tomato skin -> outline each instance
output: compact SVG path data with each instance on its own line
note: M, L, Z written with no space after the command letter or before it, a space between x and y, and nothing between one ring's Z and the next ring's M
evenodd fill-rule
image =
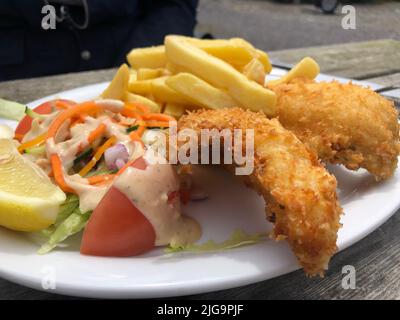
M142 170L146 170L146 169L148 165L144 158L142 157L140 157L134 161L130 166L134 168Z
M33 109L36 113L43 114L47 114L51 113L56 101L61 101L71 105L75 104L73 101L61 99L55 99L57 100L52 100L44 103L40 105ZM19 123L16 129L15 130L15 134L18 136L22 136L26 134L30 129L31 128L32 120L29 116L25 116Z
M101 256L123 257L139 255L154 248L156 235L153 227L147 219L122 192L115 187L111 187L94 211L84 231L81 247L81 253L86 255Z
M113 185L97 206L89 220L84 232L81 247L81 253L86 255L116 257L123 257L139 255L154 248L156 236L154 228L148 220L127 196ZM147 165L143 158L138 158L131 166L144 171Z

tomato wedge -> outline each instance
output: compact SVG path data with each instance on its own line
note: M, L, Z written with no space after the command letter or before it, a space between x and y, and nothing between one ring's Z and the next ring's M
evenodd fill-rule
M156 235L153 226L143 214L132 202L127 196L113 185L100 202L94 211L84 231L81 247L81 253L86 255L103 256L124 257L138 255L150 250L155 246ZM131 165L131 166L141 170L145 170L146 166L144 159L140 158Z
M61 99L55 99L57 100L52 100L44 103L33 109L36 113L41 114L47 114L51 113L56 102L60 101L68 105L73 105L76 103L74 102L69 100ZM22 137L23 136L30 130L32 122L32 118L28 116L25 116L19 123L15 131L15 135L18 137Z

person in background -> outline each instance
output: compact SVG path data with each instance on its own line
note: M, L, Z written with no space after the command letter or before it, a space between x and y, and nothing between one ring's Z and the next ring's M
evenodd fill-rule
M196 20L196 11L199 0L55 0L51 1L35 0L0 0L0 81L105 68L117 66L126 61L126 54L133 48L162 44L164 36L168 34L178 34L192 36ZM42 21L46 14L41 12L44 5L50 5L55 9L57 20L55 24L55 29L43 29Z

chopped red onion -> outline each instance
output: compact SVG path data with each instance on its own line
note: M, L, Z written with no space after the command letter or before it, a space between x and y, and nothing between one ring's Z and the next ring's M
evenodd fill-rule
M125 164L128 162L123 159L119 158L118 158L115 163L116 167L119 169L120 169L125 166Z
M123 166L129 159L129 154L126 148L123 144L117 144L107 149L104 154L105 162L108 169L112 170L116 170Z

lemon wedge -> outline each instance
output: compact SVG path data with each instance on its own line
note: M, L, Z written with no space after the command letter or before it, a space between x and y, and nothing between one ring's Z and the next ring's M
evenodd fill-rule
M64 202L66 198L65 194L56 186L52 182L40 168L19 154L13 141L8 139L0 139L0 225L13 230L22 231L37 231L48 227L55 222L58 212L60 204Z

